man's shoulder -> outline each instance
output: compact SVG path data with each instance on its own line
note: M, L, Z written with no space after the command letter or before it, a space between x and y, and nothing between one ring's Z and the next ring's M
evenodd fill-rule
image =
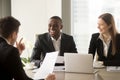
M92 37L97 37L101 34L99 33L94 33L93 32Z
M18 49L15 47L6 43L7 42L3 42L0 46L2 46L0 48L0 52L1 52L5 55L14 55L14 52L16 55L16 51L18 55ZM1 55L2 55L2 54L1 53Z
M62 33L62 36L67 37L72 37L74 36L64 33Z
M42 38L48 37L49 33L41 33L43 34L38 34L37 37Z
M7 46L6 44L6 47L8 51L9 52L14 51L15 52L19 50L17 48L13 46L8 44Z
M1 39L0 42L0 47L1 49L5 49L6 50L16 48L13 46L8 44L4 39L0 38Z

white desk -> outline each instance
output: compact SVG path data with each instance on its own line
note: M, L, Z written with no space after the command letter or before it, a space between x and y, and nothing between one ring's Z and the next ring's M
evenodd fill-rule
M105 70L107 69L103 68L104 69L96 69L99 70L97 73L93 74L85 74L71 73L67 73L63 71L54 71L54 72L56 76L56 80L120 80L120 72L109 72ZM33 77L34 73L33 74L32 70L25 70L27 74L29 77Z

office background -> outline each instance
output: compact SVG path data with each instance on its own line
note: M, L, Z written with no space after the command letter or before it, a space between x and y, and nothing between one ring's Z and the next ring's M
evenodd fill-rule
M24 39L24 41L26 45L26 49L24 52L25 54L21 56L30 56L34 43L36 36L36 34L40 34L46 32L47 32L48 25L48 21L51 16L55 15L60 16L63 20L63 26L64 24L63 32L67 33L68 34L73 35L75 42L77 46L78 52L83 53L87 53L89 42L90 38L92 33L97 32L98 32L97 25L97 19L100 14L104 12L108 12L112 13L115 18L117 29L118 27L118 31L120 31L120 5L120 1L118 0L0 0L0 17L11 15L17 18L21 23L21 24L18 41L22 36Z

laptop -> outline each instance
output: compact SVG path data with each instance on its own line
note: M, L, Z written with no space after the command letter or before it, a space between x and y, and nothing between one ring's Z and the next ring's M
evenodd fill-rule
M69 72L80 73L94 73L98 71L94 70L93 65L93 58L92 54L86 54L76 53L78 54L74 53L64 53L65 68L65 72Z

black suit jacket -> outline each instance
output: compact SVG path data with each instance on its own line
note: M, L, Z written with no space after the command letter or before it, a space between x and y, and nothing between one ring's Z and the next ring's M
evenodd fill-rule
M92 36L89 47L89 53L93 54L94 57L95 55L96 50L98 55L98 60L101 61L105 62L104 63L104 65L109 66L120 66L120 34L117 34L116 39L116 46L117 50L115 54L116 55L112 55L112 42L110 42L110 47L109 45L108 53L107 57L104 56L104 52L103 49L104 49L102 40L97 37L99 37L99 33L94 33L96 34L92 34Z
M45 34L38 35L38 37L35 43L35 45L33 49L33 52L31 57L31 61L35 61L35 62L38 66L39 64L44 58L46 54L46 53L55 51L55 48L54 47L50 36L49 33L43 33ZM60 56L64 56L64 52L78 53L77 52L77 51L75 43L72 36L62 33L61 36L60 52Z
M14 80L33 80L29 78L28 78L25 73L23 69L23 68L19 54L18 49L14 47L13 46L8 44L4 39L0 37L0 80L13 80L14 77Z

